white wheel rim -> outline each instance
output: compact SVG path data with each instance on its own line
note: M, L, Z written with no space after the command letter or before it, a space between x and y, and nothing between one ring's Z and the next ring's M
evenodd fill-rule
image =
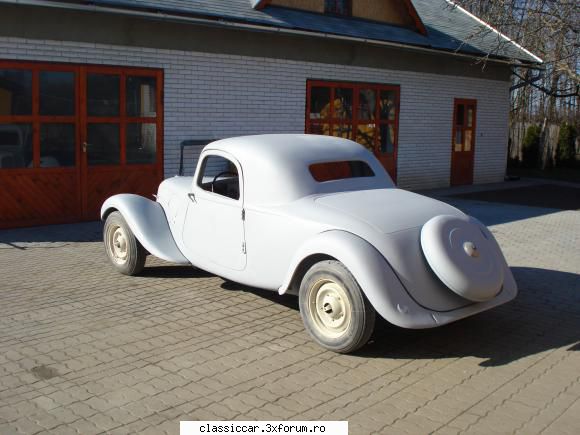
M112 260L117 264L121 265L126 263L128 254L128 247L127 236L123 228L119 226L110 226L108 232L108 243L109 253Z
M309 292L309 301L310 313L315 327L320 333L329 338L338 338L346 333L350 325L352 317L352 305L346 290L339 284L329 279L325 279L316 282L311 288Z

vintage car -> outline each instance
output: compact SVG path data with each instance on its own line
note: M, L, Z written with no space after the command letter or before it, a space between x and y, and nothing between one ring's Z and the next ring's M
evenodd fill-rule
M516 283L493 235L482 223L445 203L397 188L379 162L367 149L350 140L316 135L262 135L224 139L209 144L203 149L194 177L177 176L161 182L155 201L137 195L123 194L110 197L102 207L106 251L113 265L123 274L134 275L142 271L147 253L173 263L190 264L226 279L257 288L298 295L301 315L308 333L323 347L341 353L352 352L366 343L373 332L376 312L390 323L406 328L427 328L440 326L511 301L517 294Z

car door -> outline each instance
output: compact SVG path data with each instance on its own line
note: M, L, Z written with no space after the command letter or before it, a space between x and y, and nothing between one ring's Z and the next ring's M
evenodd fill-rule
M200 168L195 177L189 199L183 230L183 242L193 263L203 265L210 263L233 270L243 270L246 265L243 190L243 180L241 167L235 159L226 153L217 151L209 151L202 154Z

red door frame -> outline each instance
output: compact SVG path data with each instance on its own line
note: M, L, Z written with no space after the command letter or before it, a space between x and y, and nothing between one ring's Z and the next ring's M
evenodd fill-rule
M465 99L455 98L454 103L452 132L451 147L451 160L450 185L466 185L473 184L474 170L474 161L476 140L477 112L477 100L473 99ZM462 151L455 151L455 141L458 130L461 130L462 144ZM466 131L471 131L471 144L469 151L465 151ZM463 123L458 125L458 107L464 105L463 118ZM468 111L469 107L473 107L473 113L472 126L468 127Z
M24 187L13 197L18 199L12 203L0 203L0 228L6 228L72 222L84 219L95 219L94 214L90 214L86 202L86 182L88 169L86 163L86 154L82 152L82 144L86 139L86 129L88 121L93 122L92 118L86 119L86 71L108 72L121 74L123 78L127 76L148 76L157 78L157 99L156 104L157 116L153 118L127 118L123 109L118 120L121 126L121 164L102 169L124 171L130 169L136 171L144 169L154 170L156 177L160 182L163 178L164 147L163 142L163 87L164 79L162 70L150 68L138 68L118 66L85 65L62 63L28 61L0 60L0 69L28 70L32 72L32 115L0 115L0 124L15 124L20 123L32 125L33 166L29 168L0 169L0 182L18 178L29 180L31 184L37 179L49 176L73 175L76 180L76 192L77 202L74 214L57 217L47 217L40 214L16 220L3 220L2 215L27 214L31 209L39 210L38 204L32 207L31 202L41 203L50 200L39 194L35 197L29 197ZM48 116L40 115L40 90L39 77L41 71L45 72L60 71L73 72L75 76L75 114L71 116ZM75 125L75 167L40 168L40 126L48 123L66 123ZM157 146L156 163L148 165L127 165L125 156L126 140L124 129L125 125L132 122L156 123ZM123 93L120 97L122 110L126 102ZM123 92L125 81L121 80ZM100 122L107 122L104 117ZM34 191L39 192L36 185Z
M80 143L83 149L87 141L88 125L102 123L119 125L120 142L120 163L116 165L89 166L87 160L87 153L82 151L81 169L82 177L81 184L83 192L87 192L89 184L89 178L91 174L110 175L150 169L154 166L158 181L163 180L163 71L143 68L133 68L106 66L92 66L84 65L80 67L81 87L80 100L81 136ZM92 73L116 75L120 76L120 90L119 95L120 101L119 116L113 117L101 117L89 116L87 112L87 88L86 81L87 75ZM156 77L157 81L156 96L156 117L128 117L126 111L126 76L135 76ZM156 133L157 151L155 164L127 164L126 157L126 126L131 123L137 123L156 124ZM99 204L91 204L88 195L83 195L82 206L82 219L89 220L95 218L95 206L99 207Z
M357 134L359 125L375 123L373 140L374 154L378 158L394 180L396 181L397 173L398 143L400 103L400 85L394 85L370 83L327 81L323 80L307 80L306 110L305 113L305 133L312 133L312 127L316 125L329 124L329 132L333 132L335 125L352 125L352 131L350 139L356 141ZM311 89L314 87L326 87L330 88L330 114L328 118L312 120L310 117ZM334 117L334 97L336 88L341 88L352 89L353 93L352 112L352 118L348 120ZM377 91L377 97L375 103L375 120L358 120L359 94L360 89L371 89ZM384 120L380 120L380 92L384 90L395 92L395 120L388 119ZM381 125L392 125L394 132L393 149L392 158L387 154L382 154L378 151L379 143L379 130Z

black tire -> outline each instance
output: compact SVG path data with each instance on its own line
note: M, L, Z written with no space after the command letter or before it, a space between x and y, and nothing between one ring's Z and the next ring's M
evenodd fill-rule
M367 343L374 329L376 314L374 309L347 268L340 261L326 260L315 264L305 274L300 285L299 296L300 311L306 330L317 343L326 349L339 353L352 353Z
M141 273L144 268L147 252L136 238L120 212L115 211L108 216L105 222L103 233L105 248L108 257L111 263L120 274L133 276ZM120 255L125 251L125 255Z

